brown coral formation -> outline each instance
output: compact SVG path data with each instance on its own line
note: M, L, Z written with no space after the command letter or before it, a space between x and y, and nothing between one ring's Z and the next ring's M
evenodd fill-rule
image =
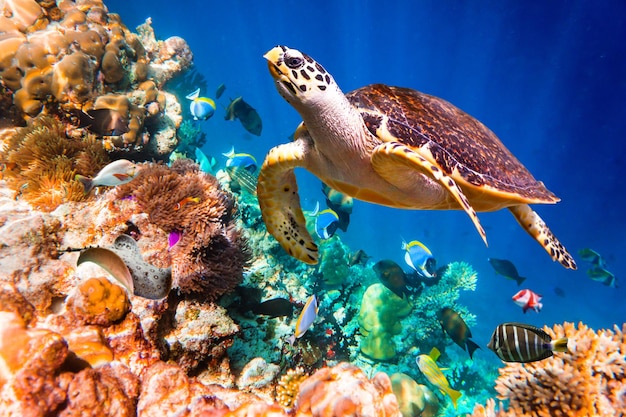
M148 23L143 25L139 36L127 29L116 14L110 13L101 0L63 1L7 0L0 2L0 92L2 99L11 98L16 110L8 112L16 125L22 117L26 119L43 114L55 114L77 123L70 115L77 111L92 109L98 98L105 94L121 95L132 101L131 112L126 121L130 129L123 137L104 137L104 144L110 149L141 153L152 138L163 143L150 146L147 151L164 151L159 154L146 153L145 157L164 157L176 146L176 130L181 123L180 107L166 105L164 91L160 100L142 100L140 84L151 79L160 89L166 81L190 66L193 56L183 38L173 37L165 41L158 41ZM167 101L177 101L173 95L167 95ZM143 129L146 124L158 126L153 129ZM156 133L166 134L166 141ZM143 43L151 46L148 50Z
M171 168L158 164L146 164L134 180L117 188L116 192L119 198L131 198L137 202L138 209L149 216L149 220L167 233L175 233L180 235L180 241L168 250L171 258L173 286L180 289L182 293L201 293L209 300L214 300L235 288L243 278L243 268L249 258L245 240L234 225L235 206L233 198L221 188L215 178L200 171L197 165L188 160L175 160Z
M126 314L130 307L129 301L126 292L123 288L104 277L93 277L80 283L75 292L71 295L67 301L67 309L72 312L77 321L81 323L107 326L122 319Z
M596 332L582 323L576 325L567 322L562 325L556 325L552 328L543 328L554 339L567 336L570 352L558 354L543 361L526 364L510 363L500 370L500 376L496 382L497 397L510 403L507 411L498 415L519 417L528 416L555 417L610 416L620 415L626 408L626 323L620 328L616 325L613 330L600 330Z
M66 136L65 127L57 120L49 116L40 116L31 120L27 127L15 129L8 134L5 143L4 159L7 167L4 171L4 177L11 188L17 192L17 196L24 199L36 208L46 211L52 211L61 204L70 201L83 201L88 198L81 183L74 178L77 174L91 176L108 162L108 158L101 145L92 138L87 137L82 140L71 139Z
M296 401L297 410L295 415L302 416L326 417L356 415L385 417L386 416L400 417L401 415L392 387L389 377L383 373L379 373L370 380L358 367L344 362L332 368L323 368L318 371L300 385L300 391Z

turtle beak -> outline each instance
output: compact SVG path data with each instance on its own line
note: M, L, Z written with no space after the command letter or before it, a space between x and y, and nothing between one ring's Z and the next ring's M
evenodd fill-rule
M263 57L268 60L268 68L273 78L278 79L282 77L283 75L282 71L280 71L279 66L282 62L283 54L283 50L280 46L276 46L265 54Z

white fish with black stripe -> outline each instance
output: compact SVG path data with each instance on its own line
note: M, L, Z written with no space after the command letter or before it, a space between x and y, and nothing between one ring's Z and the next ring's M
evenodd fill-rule
M506 362L516 362L527 363L545 359L553 355L553 352L568 352L568 339L564 337L553 341L551 336L544 331L533 326L521 323L504 323L497 326L491 337L488 347L491 350L502 360Z

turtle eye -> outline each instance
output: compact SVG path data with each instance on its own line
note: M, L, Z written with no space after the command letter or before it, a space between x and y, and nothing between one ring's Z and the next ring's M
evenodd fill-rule
M286 57L285 60L285 64L291 69L296 69L302 66L304 62L303 58L299 57Z

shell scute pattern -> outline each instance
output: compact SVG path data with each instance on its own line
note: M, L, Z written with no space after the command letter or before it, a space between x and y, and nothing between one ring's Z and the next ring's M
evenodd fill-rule
M454 175L455 171L468 183L478 187L488 185L499 191L520 194L525 197L550 202L559 200L542 183L537 181L523 165L507 150L494 133L477 120L446 101L411 89L375 84L360 88L345 95L352 104L363 111L365 124L372 134L376 135L382 125L396 141L414 148L427 148L440 168L448 175Z

